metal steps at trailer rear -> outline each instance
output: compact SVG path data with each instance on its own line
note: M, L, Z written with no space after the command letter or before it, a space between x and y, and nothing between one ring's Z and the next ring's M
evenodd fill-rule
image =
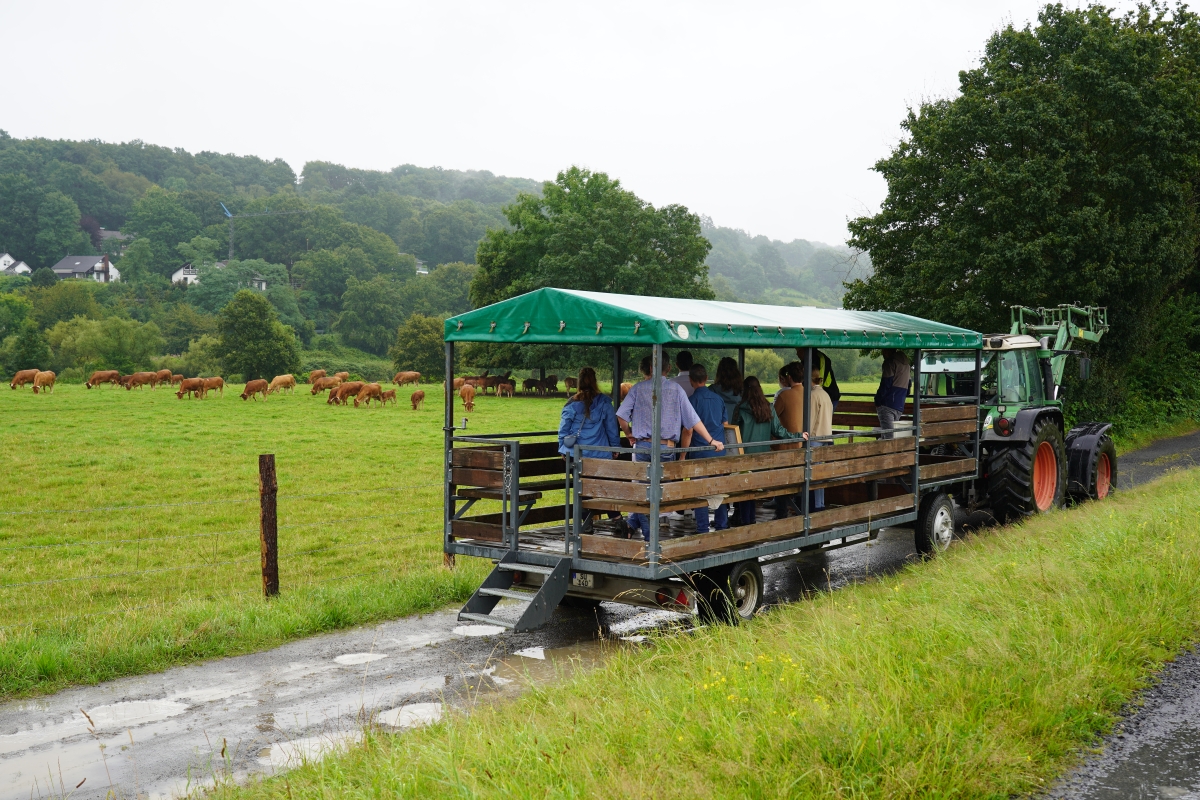
M566 595L569 581L571 558L563 557L554 567L518 562L515 554L509 554L496 564L493 570L463 607L458 616L458 620L500 626L519 633L537 629L549 621L554 610ZM527 604L515 621L490 614L502 599L513 599ZM543 575L543 583L535 590L513 589L514 575L519 572Z

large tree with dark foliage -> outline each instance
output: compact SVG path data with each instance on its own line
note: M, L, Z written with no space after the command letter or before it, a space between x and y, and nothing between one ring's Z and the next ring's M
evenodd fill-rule
M544 185L542 198L525 192L503 210L511 228L488 230L475 256L480 269L472 282L471 301L477 307L545 286L633 294L712 299L704 260L711 246L701 233L700 218L678 204L656 209L603 173L572 167Z
M299 350L293 331L281 323L273 307L260 293L244 288L223 308L218 316L219 343L215 353L230 372L239 373L247 380L258 378L270 379L277 375L296 371L299 367Z
M871 253L874 276L848 285L847 307L902 311L987 331L1008 330L1009 305L1046 306L1074 302L1109 306L1112 331L1102 345L1101 381L1088 389L1089 414L1118 411L1133 391L1162 411L1198 405L1196 258L1200 229L1196 208L1200 160L1200 22L1188 11L1144 7L1121 17L1098 5L1075 11L1053 4L1042 9L1036 26L1003 29L990 37L978 68L960 73L960 97L925 103L904 120L905 139L874 168L888 181L888 194L878 214L851 221L851 244Z

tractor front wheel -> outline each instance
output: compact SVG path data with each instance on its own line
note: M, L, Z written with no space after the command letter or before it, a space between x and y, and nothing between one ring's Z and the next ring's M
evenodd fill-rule
M1064 501L1067 473L1067 464L1062 432L1052 417L1044 416L1035 422L1030 439L1026 442L996 448L991 453L988 464L988 502L996 518L1003 523L1061 507Z

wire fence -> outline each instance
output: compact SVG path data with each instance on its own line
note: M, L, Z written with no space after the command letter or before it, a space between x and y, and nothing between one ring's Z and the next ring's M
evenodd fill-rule
M223 598L264 594L257 566L262 566L258 525L240 525L219 529L176 532L182 524L204 525L191 518L183 522L171 517L132 521L126 514L154 515L159 510L229 506L248 516L259 495L206 500L8 511L0 512L0 588L0 608L7 610L0 619L0 632L138 612L218 593ZM397 573L396 547L423 541L440 544L440 503L429 503L440 480L402 485L322 492L280 493L274 496L279 508L279 561L289 590ZM369 507L309 509L309 503L326 498L339 501L357 497L373 497ZM77 537L82 522L113 531L114 535ZM76 536L63 541L9 542L57 537L67 525ZM19 533L10 529L22 518L37 518L37 523L22 522ZM143 526L147 535L129 536L129 528ZM390 521L415 527L394 533ZM207 571L211 577L197 581L186 575ZM121 518L107 520L98 516L120 512ZM329 536L312 534L323 527L330 530ZM321 519L304 518L318 512Z

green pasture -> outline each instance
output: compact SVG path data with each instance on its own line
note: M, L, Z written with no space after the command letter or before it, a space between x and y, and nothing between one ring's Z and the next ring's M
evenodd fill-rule
M757 797L920 798L1037 796L1115 721L1120 711L1168 660L1197 639L1200 625L1200 473L1191 470L1106 500L971 536L934 561L913 563L897 574L773 610L748 625L655 635L643 648L614 643L603 666L535 687L513 703L479 705L432 727L400 735L369 730L362 744L279 777L242 786L226 783L215 794L230 798L338 797L551 797L566 798Z
M441 457L443 394L440 384L419 387L428 395L422 411L410 409L411 385L399 390L399 405L382 408L331 407L302 386L292 395L273 395L266 401L241 401L239 385L202 401L176 398L167 388L132 390L60 384L51 395L34 396L30 390L0 390L0 462L6 488L0 495L0 697L156 669L193 659L258 649L322 630L428 610L465 598L478 585L487 565L467 559L453 573L441 566ZM275 453L278 475L282 598L267 603L260 597L258 454ZM556 429L561 400L477 396L470 432Z

